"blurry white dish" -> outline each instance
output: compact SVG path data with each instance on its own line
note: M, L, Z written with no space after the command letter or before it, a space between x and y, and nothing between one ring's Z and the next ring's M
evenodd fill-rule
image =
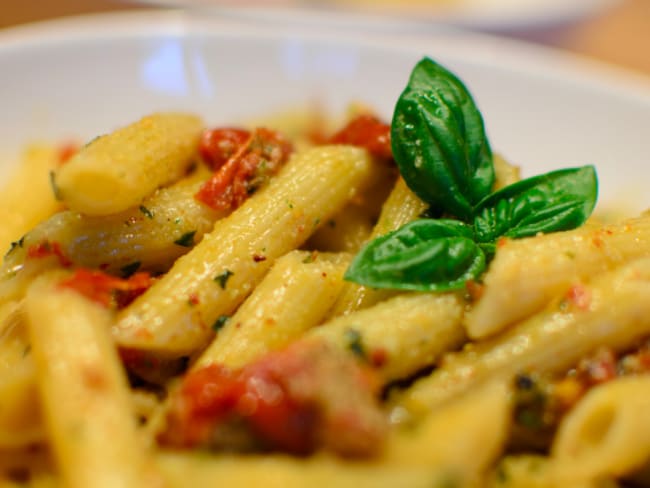
M374 34L333 33L326 29L293 27L274 32L273 28L213 19L200 19L177 12L143 13L87 17L12 29L0 33L0 149L14 155L22 145L33 139L90 138L155 110L182 109L201 113L210 124L224 123L317 99L337 111L355 99L375 106L387 119L415 61L427 54L455 71L466 83L483 112L493 148L523 167L525 176L560 167L595 163L600 173L602 201L633 203L636 210L650 205L646 182L650 179L650 81L611 69L528 45L452 31L438 34L391 37Z
M344 12L348 15L364 14L354 20L364 22L364 27L390 24L391 28L400 28L399 20L419 22L421 27L432 22L492 31L524 31L530 29L542 29L571 22L602 11L617 4L621 0L131 0L129 2L190 9L211 10L217 14L289 22L312 22L314 12L320 16L320 21L339 26L346 23L346 19L336 13ZM413 27L401 24L402 28ZM368 22L369 16L373 22Z

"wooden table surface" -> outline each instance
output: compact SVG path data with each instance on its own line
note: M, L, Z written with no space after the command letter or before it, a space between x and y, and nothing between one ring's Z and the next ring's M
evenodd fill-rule
M573 24L556 28L550 31L529 35L525 32L518 34L527 39L585 55L627 68L650 76L650 0L621 0L619 4L609 10L597 14ZM139 8L129 3L115 0L5 0L0 13L0 28L32 21L77 14Z

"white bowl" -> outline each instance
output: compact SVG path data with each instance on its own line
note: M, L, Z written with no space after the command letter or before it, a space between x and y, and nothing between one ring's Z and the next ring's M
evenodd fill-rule
M600 176L601 204L630 205L636 211L650 206L650 193L645 189L650 178L650 80L538 47L453 30L394 36L345 29L331 30L311 23L308 27L261 25L214 18L199 18L178 12L144 13L91 16L0 31L0 145L7 161L24 144L35 139L90 138L155 110L182 109L201 113L211 124L226 123L249 116L319 99L334 110L342 109L349 101L360 100L375 106L387 119L415 61L428 54L461 76L482 109L493 148L521 166L526 176L561 167L596 164ZM0 171L6 174L7 164Z

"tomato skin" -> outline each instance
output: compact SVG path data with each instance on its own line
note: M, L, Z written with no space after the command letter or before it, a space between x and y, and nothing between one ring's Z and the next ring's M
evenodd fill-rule
M249 135L244 143L223 163L216 168L211 178L206 181L195 195L197 200L216 210L234 209L239 207L254 191L280 169L287 160L292 150L291 144L278 132L264 128L257 128Z
M122 308L129 304L138 296L148 289L153 281L148 272L139 272L126 279L119 278L108 274L102 271L83 268L77 268L72 276L60 282L60 286L67 288L73 289L90 299L106 307Z
M199 142L199 152L203 160L213 169L217 169L221 167L243 147L250 137L250 131L244 129L227 127L208 130L204 131Z
M343 128L331 137L329 142L337 144L348 144L363 147L375 156L387 159L392 159L392 153L390 131L390 126L373 115L363 114L354 118Z
M26 252L26 257L29 259L40 259L52 256L55 256L58 260L60 265L64 267L70 267L73 263L65 254L60 243L45 240L36 244L29 246Z
M254 362L234 371L222 365L212 364L189 372L172 396L165 429L157 438L165 446L221 448L245 450L278 450L298 455L306 455L320 448L329 449L344 456L365 456L377 453L385 432L385 419L375 402L374 376L348 352L334 349L322 342L298 341L279 351L271 352Z

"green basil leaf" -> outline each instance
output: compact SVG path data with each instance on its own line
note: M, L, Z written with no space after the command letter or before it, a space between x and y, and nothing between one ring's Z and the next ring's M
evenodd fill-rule
M476 238L480 242L491 242L502 236L513 238L521 238L538 234L573 229L583 224L592 212L596 202L598 190L597 176L593 166L564 169L526 179L508 186L490 195L476 206L474 226Z
M476 278L485 270L486 258L480 246L474 242L472 227L457 220L440 220L420 219L412 222L395 231L375 239L365 246L357 255L346 272L345 279L371 287L421 291L448 291L462 288L468 280Z
M391 135L393 155L403 177L410 188L424 201L466 221L471 221L473 207L491 191L494 181L494 169L491 150L485 133L483 119L467 89L457 77L430 59L425 57L414 68L407 86L397 101L391 125Z

